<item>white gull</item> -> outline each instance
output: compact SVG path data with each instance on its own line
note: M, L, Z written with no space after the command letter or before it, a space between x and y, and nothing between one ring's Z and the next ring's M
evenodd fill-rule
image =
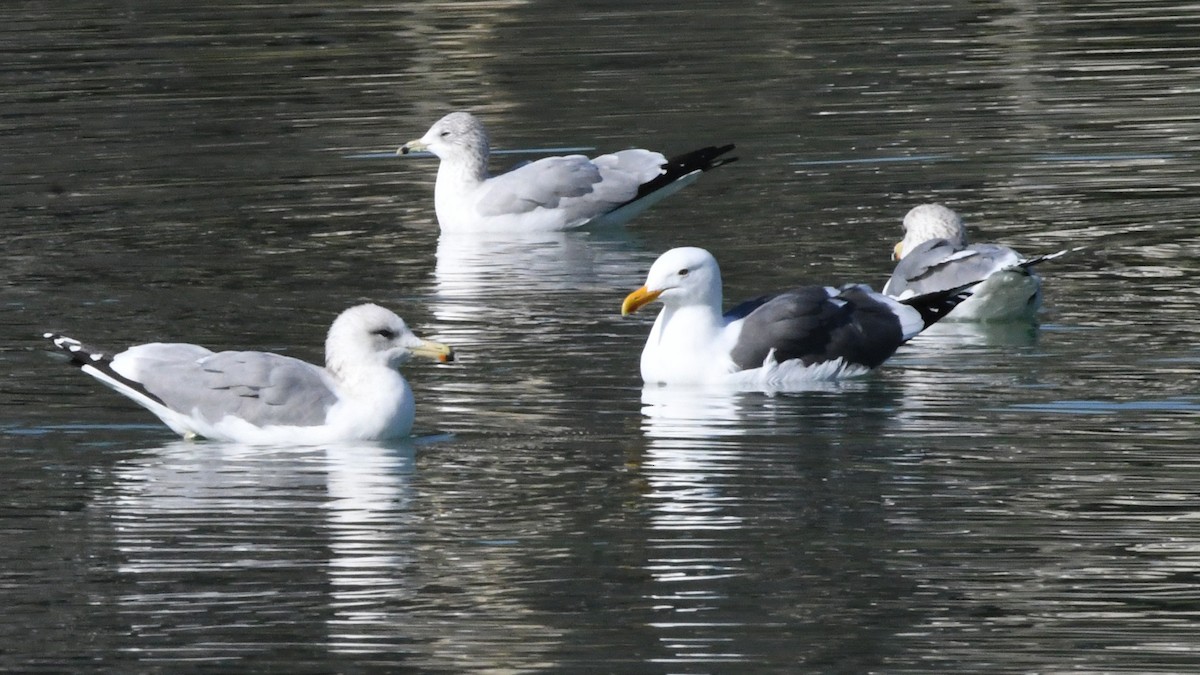
M446 345L417 338L398 315L378 305L366 304L348 308L337 317L327 333L325 368L295 358L259 351L225 351L215 353L199 345L180 343L151 343L138 345L111 356L61 334L44 334L86 373L155 414L163 423L186 438L198 437L246 443L321 443L352 440L382 440L405 436L411 431L416 410L411 389L397 368L415 354L445 362L453 359L453 351Z
M899 301L875 292L863 285L837 287L808 286L751 299L723 313L721 274L716 260L706 249L685 246L664 252L650 268L645 285L626 296L621 309L624 316L655 300L663 304L642 352L640 370L645 383L672 385L721 385L742 389L772 391L811 387L811 383L862 374L880 365L905 342L941 318L968 295L961 288Z
M551 156L521 165L499 175L490 176L487 165L490 153L489 137L478 117L466 112L453 112L438 120L422 138L403 144L397 151L402 154L426 150L440 159L434 194L435 210L443 232L520 232L565 230L588 225L622 225L648 208L698 179L702 173L734 160L720 156L733 149L733 145L706 147L669 159L660 153L643 149L628 149L590 159L583 155Z

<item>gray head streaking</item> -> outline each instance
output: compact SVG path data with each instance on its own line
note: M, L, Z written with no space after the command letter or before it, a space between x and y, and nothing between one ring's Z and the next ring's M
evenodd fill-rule
M453 112L438 120L423 137L404 144L397 150L401 154L426 150L441 159L435 186L435 209L441 229L446 232L528 232L565 230L590 224L615 225L627 222L654 204L695 181L704 172L735 160L720 157L733 149L733 145L706 147L669 159L657 152L641 149L629 149L588 159L585 155L547 156L493 177L488 171L490 139L481 122L469 112Z
M416 412L411 390L397 368L416 354L444 362L454 359L450 346L417 338L399 316L378 305L364 304L347 309L338 316L327 333L325 368L290 357L260 351L211 351L198 345L182 343L150 343L135 346L111 356L82 345L78 340L50 332L45 335L84 372L154 413L170 428L185 437L199 437L249 443L323 443L348 440L381 440L409 435Z
M903 298L960 287L973 282L982 282L971 290L971 296L951 313L948 319L959 321L1033 321L1041 301L1041 280L1030 268L1032 263L1010 247L991 243L968 244L966 227L957 213L941 204L924 204L912 208L903 219L904 239L894 246L894 257L899 260L883 291L888 296Z

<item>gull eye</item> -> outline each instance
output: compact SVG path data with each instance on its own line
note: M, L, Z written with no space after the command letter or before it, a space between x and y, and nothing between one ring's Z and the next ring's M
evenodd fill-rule
M689 269L687 268L683 268L678 271L678 275L682 277L683 276L687 276L689 273Z
M397 336L396 332L390 329L383 328L372 331L372 334L380 336L387 340L394 340Z
M450 135L452 133L449 131L443 131L438 135L443 138L444 138Z

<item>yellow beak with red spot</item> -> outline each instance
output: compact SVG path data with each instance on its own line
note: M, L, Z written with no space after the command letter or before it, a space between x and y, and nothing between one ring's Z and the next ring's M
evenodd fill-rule
M622 304L621 310L622 316L626 316L636 311L642 307L656 300L662 294L662 290L654 291L648 290L646 286L643 286L627 295Z
M902 258L903 246L903 241L902 241L895 244L893 252L892 260L899 260Z
M452 347L446 344L427 340L421 340L420 344L414 347L410 348L412 354L433 360L442 363L449 363L455 360L454 352Z

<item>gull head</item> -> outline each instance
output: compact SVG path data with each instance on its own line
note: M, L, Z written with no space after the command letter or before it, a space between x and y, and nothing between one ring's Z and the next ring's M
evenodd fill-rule
M469 112L454 112L443 117L430 128L423 137L404 144L397 151L398 155L419 151L428 151L443 160L451 160L461 157L486 159L490 150L489 138L481 122Z
M893 253L893 260L900 260L911 250L925 241L936 239L945 239L956 245L962 246L966 244L966 232L964 224L957 213L943 205L930 203L914 207L904 217L902 226L905 231L904 239L895 245Z
M413 356L422 356L444 363L454 360L453 348L445 344L424 340L416 336L399 316L389 310L374 304L364 304L349 308L340 314L330 327L326 342L326 366L336 374L344 374L347 370L371 366L381 366L396 369Z
M622 303L622 315L627 315L656 300L663 302L667 307L679 307L689 305L701 305L713 307L719 314L722 297L720 270L716 260L707 250L695 247L682 247L669 250L661 255L650 268L645 285L629 294Z

